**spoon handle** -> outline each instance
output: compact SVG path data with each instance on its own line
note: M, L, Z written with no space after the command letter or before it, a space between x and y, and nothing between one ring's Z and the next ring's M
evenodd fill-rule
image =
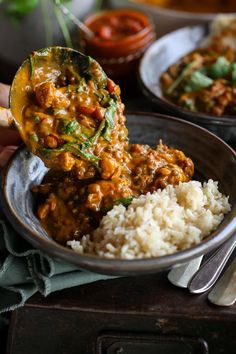
M192 278L188 285L189 292L198 294L206 291L215 283L222 271L226 263L233 251L236 245L236 232L231 238L206 261L200 268Z
M208 300L214 304L220 306L230 306L234 304L236 300L236 258L235 258L226 271L211 291L208 296Z
M90 38L94 37L94 33L86 26L84 25L82 21L78 20L78 19L69 9L59 2L55 1L53 2L58 6L62 13L70 19L76 26L80 28L82 32L84 32L87 37Z
M184 288L187 288L189 281L193 276L199 268L201 263L202 259L203 256L200 256L187 263L183 264L172 269L168 274L168 279L173 285Z

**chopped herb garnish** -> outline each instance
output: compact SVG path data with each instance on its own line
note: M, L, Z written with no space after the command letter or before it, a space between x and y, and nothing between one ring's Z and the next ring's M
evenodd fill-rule
M171 95L173 92L186 77L188 75L189 75L192 68L195 64L196 62L194 61L189 63L188 63L177 78L168 89L167 88L166 94Z
M183 106L188 109L192 111L196 111L196 106L195 108L194 100L192 98L188 98L184 103L184 104Z
M61 108L53 108L52 110L51 106L48 110L47 108L48 113L51 114L55 115L59 114L62 110Z
M76 91L77 93L82 92L84 92L86 88L87 87L86 82L84 78L80 78L78 84L76 86Z
M84 158L88 160L99 161L100 159L100 158L90 153L85 151L85 149L82 142L82 144L68 143L67 143L61 146L65 151L73 152L72 153L78 156L84 157Z
M101 135L103 131L104 127L105 129L105 124L106 124L105 120L102 120L102 121L99 126L96 132L92 137L88 139L91 143L92 144L94 144Z
M89 58L89 65L86 71L83 72L88 75L90 79L92 79L95 84L96 84L98 88L106 88L107 84L107 77L105 73L101 67L100 66L96 68L97 70L94 70L93 66L95 63L94 59L91 58L91 57L87 57ZM99 76L98 74L98 69L99 71Z
M39 151L40 154L46 157L51 157L51 154L59 154L65 151L66 151L70 152L76 156L82 157L83 158L89 161L93 164L95 165L95 167L99 169L98 162L99 160L100 162L100 158L91 153L90 154L87 150L86 152L87 146L83 144L86 144L84 143L80 143L80 144L68 142L55 149L45 148L41 148Z
M196 71L192 73L192 74L187 81L187 82L184 88L185 90L185 92L195 92L208 87L213 83L213 80L205 75L198 71Z
M231 65L232 75L231 73L232 77L232 83L235 87L236 85L236 63L234 63Z
M115 204L124 204L122 205L127 206L132 202L133 198L134 197L129 197L125 198L122 198L115 200Z
M102 134L105 140L110 141L110 136L109 136L114 127L114 118L116 110L116 105L115 101L111 99L108 107L105 112L105 126L103 134Z
M37 122L37 124L41 122L41 120L39 116L34 116L33 118L35 122L36 124Z
M38 142L39 141L38 137L36 133L30 133L30 139L31 141Z
M51 159L51 155L54 151L55 152L56 149L52 149L44 147L40 148L38 150L39 155L45 156L44 157L49 159L50 157Z
M109 211L116 205L123 204L125 206L129 206L131 203L133 199L133 197L128 197L126 198L122 198L115 200L114 201L112 205L109 205L105 207L101 208L101 210L103 213L107 213Z
M95 92L94 95L98 98L100 102L104 99L105 95L104 94L99 92Z
M224 57L222 56L223 57L219 57L215 63L210 67L209 67L207 71L209 76L213 79L217 79L222 78L228 75L231 69L231 65L229 61Z
M62 133L68 135L73 134L71 133L75 132L79 125L77 121L76 120L70 121L62 119L60 120L60 124L59 128Z
M112 93L108 95L116 102L118 101L118 96L116 94Z

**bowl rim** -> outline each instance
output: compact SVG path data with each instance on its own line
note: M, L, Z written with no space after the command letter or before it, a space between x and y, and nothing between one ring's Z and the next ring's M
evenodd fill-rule
M199 18L205 20L211 20L216 16L220 13L219 12L194 12L184 11L167 8L159 6L154 4L141 2L138 2L134 0L129 0L130 4L135 4L144 8L148 8L148 9L157 13L159 13L172 17L176 17L180 19L187 18L185 19L194 20L199 20ZM220 12L221 13L219 14L228 15L235 15L236 13L236 12Z
M0 198L4 213L14 229L27 241L36 248L57 259L63 260L76 265L81 269L109 275L137 275L154 273L186 262L196 257L209 252L219 246L231 236L236 230L236 213L232 218L227 225L222 228L221 226L199 244L184 250L168 255L157 257L128 260L124 259L109 259L91 255L83 254L78 254L71 249L62 246L54 241L50 241L44 237L38 232L34 232L28 224L24 224L20 218L15 212L8 197L7 186L8 181L7 178L10 170L15 159L22 150L28 151L26 147L22 144L12 156L2 171L2 175L0 193ZM129 111L125 116L134 115L141 117L145 116L164 119L186 125L192 126L196 129L205 134L210 135L217 141L223 145L236 160L236 152L227 144L221 139L214 134L203 128L197 125L178 118L157 113Z
M166 34L159 39L155 40L146 51L142 57L139 64L138 71L138 80L145 95L147 97L156 104L166 110L170 113L174 114L176 113L186 119L190 119L193 121L197 121L200 123L211 124L215 124L225 126L236 126L236 116L227 115L217 116L213 114L209 114L202 112L193 112L178 105L161 96L154 93L148 86L143 78L143 73L145 70L146 61L148 57L156 48L160 46L169 38L174 34L189 30L190 29L194 31L201 29L204 31L206 29L206 25L197 25L195 26L185 26L178 29L170 32ZM161 91L160 83L157 79L157 84Z

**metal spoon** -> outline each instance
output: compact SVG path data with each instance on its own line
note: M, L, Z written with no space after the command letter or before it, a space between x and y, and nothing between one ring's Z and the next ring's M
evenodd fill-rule
M82 22L76 17L75 16L71 11L57 0L54 0L54 4L59 8L61 12L73 22L88 38L92 38L94 37L94 33Z
M190 280L199 268L202 261L203 256L200 256L187 263L183 264L172 269L168 274L168 278L171 283L176 286L183 288L187 288L188 284Z
M216 281L220 275L226 263L236 246L236 232L229 240L225 242L223 246L214 253L201 267L192 278L188 285L189 292L198 294L206 291L212 286L213 286Z
M10 96L10 105L12 116L23 140L26 144L31 152L39 156L49 168L61 169L60 158L62 151L61 144L55 146L48 149L44 143L43 134L40 129L42 122L45 117L48 119L54 119L54 111L49 99L49 105L44 101L44 97L64 97L60 100L67 99L56 86L60 77L67 77L69 71L78 84L83 84L83 80L89 80L93 81L97 88L107 88L107 76L97 62L93 59L77 51L70 48L58 47L50 47L35 51L25 60L18 70L15 76L11 87ZM98 158L92 152L88 154L87 151L83 151L79 144L72 146L68 143L65 148L70 149L75 159L81 159L81 154L85 159L92 160L94 164L98 163ZM41 86L40 95L37 100L41 98L44 116L40 118L38 123L34 118L42 113L36 105L36 111L31 112L30 121L25 120L24 112L27 108L35 105L36 89ZM68 133L57 128L57 139L66 143L71 141L71 135ZM72 115L72 123L77 124L76 116ZM56 92L50 95L51 85ZM33 128L29 128L29 122Z
M233 305L236 301L236 258L235 258L227 270L217 283L211 292L209 293L208 297L209 301L216 305L221 306L229 306Z

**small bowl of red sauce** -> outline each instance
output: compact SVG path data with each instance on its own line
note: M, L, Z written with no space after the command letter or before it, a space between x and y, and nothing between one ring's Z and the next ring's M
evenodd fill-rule
M153 25L149 17L144 13L140 11L132 9L116 9L112 10L106 10L91 15L84 21L85 25L91 29L95 36L91 38L84 38L85 48L85 52L96 59L101 65L109 77L113 79L122 86L122 88L129 86L130 82L135 76L135 71L138 66L139 60L148 47L152 44L156 37Z

